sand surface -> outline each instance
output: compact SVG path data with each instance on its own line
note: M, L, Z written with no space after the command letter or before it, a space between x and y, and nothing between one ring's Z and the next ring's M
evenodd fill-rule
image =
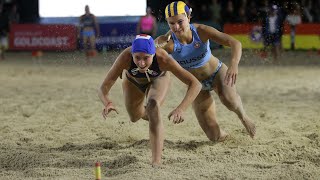
M112 62L119 53L114 51L99 55L87 66L81 53L45 53L41 60L31 59L31 53L8 53L5 61L0 62L0 179L42 179L64 179L69 180L94 179L94 163L100 160L101 164L102 179L136 179L140 180L161 179L319 179L320 175L320 56L315 52L285 52L279 64L275 65L263 60L250 51L244 51L243 58L240 64L237 88L248 114L257 125L257 135L255 141L249 137L235 114L225 108L214 93L217 106L218 121L221 127L231 135L224 143L213 143L208 140L198 124L191 107L185 113L186 120L181 124L175 125L166 118L168 114L180 101L186 87L173 77L170 91L161 110L165 128L165 142L163 154L163 165L156 169L150 166L151 151L148 140L148 125L147 121L130 122L124 106L120 78L111 90L111 97L120 112L119 115L113 114L106 120L102 119L101 111L103 107L97 95L97 90ZM218 50L213 53L228 65L228 51Z

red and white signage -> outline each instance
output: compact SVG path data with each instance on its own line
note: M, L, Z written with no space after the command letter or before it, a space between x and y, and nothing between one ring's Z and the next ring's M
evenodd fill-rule
M55 50L62 51L71 50L75 50L77 46L77 30L76 26L72 25L61 25L63 24L55 25L28 24L14 24L10 27L9 46L9 50Z

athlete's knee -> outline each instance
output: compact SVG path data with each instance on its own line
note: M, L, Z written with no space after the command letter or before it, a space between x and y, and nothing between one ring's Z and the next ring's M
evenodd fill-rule
M214 102L209 103L203 102L194 102L192 105L192 106L195 111L196 112L202 114L206 113L209 109L211 107L211 103L212 103Z
M147 114L153 113L159 109L159 105L160 106L158 101L152 98L148 99L148 100L146 108Z
M132 113L129 112L130 121L134 123L136 122L143 117L143 113L139 111L135 111L137 112L130 112Z
M140 117L132 115L130 115L130 121L134 123L138 121L140 118Z
M159 118L156 117L160 114L159 113L160 103L156 100L152 98L148 100L146 108L146 115L151 118L149 118L149 123L150 121L151 125L155 123L156 125L158 122Z
M229 94L221 93L223 94L219 94L219 97L222 102L229 110L234 111L238 109L239 108L240 100L240 96L236 93L231 95Z

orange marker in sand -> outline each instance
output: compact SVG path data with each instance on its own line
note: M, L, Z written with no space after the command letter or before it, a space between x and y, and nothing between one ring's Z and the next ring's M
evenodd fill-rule
M101 169L100 162L96 162L95 165L95 174L96 178L94 179L98 180L101 180Z

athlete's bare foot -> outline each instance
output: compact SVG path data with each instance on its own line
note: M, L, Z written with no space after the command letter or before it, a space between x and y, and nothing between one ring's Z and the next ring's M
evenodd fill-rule
M255 138L254 137L256 133L256 127L254 123L247 117L241 120L242 123L245 127L251 138Z
M160 168L161 164L160 162L154 162L151 164L153 168Z
M220 136L217 141L218 142L222 142L226 140L228 136L228 135L224 130L220 130Z

